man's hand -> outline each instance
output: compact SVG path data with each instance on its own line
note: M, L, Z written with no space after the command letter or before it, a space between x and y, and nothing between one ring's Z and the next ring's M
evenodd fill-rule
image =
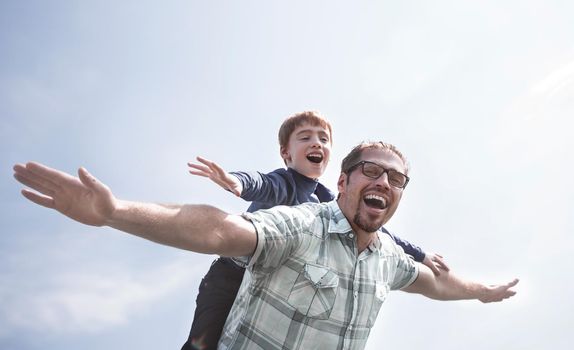
M450 269L446 263L445 262L443 256L440 255L436 253L426 253L424 259L422 263L431 269L436 276L440 275L440 270L449 271Z
M410 285L401 290L411 293L416 293L424 295L432 299L439 300L462 300L475 299L485 303L496 302L513 297L517 292L511 289L520 281L516 278L506 284L494 285L488 285L464 279L457 276L451 271L441 271L440 275L436 275L425 265L419 264L419 273L417 279Z
M15 178L21 183L38 192L23 189L21 192L24 197L39 205L56 210L74 220L88 225L99 226L105 225L116 208L117 202L109 188L95 178L83 167L78 170L78 177L56 170L35 162L31 162L24 164L16 164L13 168Z
M498 302L511 297L517 293L510 289L516 285L519 281L518 279L514 279L514 280L506 284L500 285L493 285L487 286L483 296L478 298L482 303Z
M225 171L217 164L201 157L197 157L196 160L204 165L188 162L189 169L190 167L189 173L203 177L207 177L226 190L227 190L239 197L241 194L243 188L241 182L234 176Z

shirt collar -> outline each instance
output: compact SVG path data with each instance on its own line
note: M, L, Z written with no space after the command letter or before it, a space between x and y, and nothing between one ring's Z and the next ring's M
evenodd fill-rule
M352 228L338 205L337 200L334 200L327 203L331 213L329 221L328 230L329 233L346 234L352 232Z
M350 224L342 212L336 199L327 203L331 213L329 221L328 230L329 233L340 234L347 234L353 232L352 228ZM380 238L381 231L378 230L375 238L367 248L372 252L377 251L381 249L382 245Z

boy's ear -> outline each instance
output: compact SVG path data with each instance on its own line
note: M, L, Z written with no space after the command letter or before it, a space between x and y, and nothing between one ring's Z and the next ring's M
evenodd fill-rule
M287 147L281 146L280 149L280 154L283 159L285 162L289 160L290 160L290 155Z

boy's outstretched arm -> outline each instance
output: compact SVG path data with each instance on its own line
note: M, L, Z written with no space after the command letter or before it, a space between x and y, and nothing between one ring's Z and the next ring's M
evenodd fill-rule
M132 202L116 199L110 189L91 175L84 168L80 168L76 177L40 164L31 162L26 164L18 164L14 166L14 176L18 181L36 191L22 190L22 194L31 201L39 205L56 210L74 220L84 224L96 226L108 226L163 244L202 253L210 253L228 256L243 256L250 255L256 247L256 233L252 224L240 216L230 215L214 207L203 205L166 205Z
M188 162L188 167L190 168L189 173L196 175L210 178L214 182L239 197L243 191L242 184L236 177L228 173L216 163L201 157L196 157L197 161L204 165Z
M416 280L410 285L402 289L403 291L421 294L433 299L440 300L452 300L475 299L479 300L484 303L494 302L498 302L511 297L517 293L512 289L520 280L515 279L505 284L493 285L483 285L485 284L465 280L457 276L451 271L443 271L440 275L436 275L427 267L419 264L419 274Z

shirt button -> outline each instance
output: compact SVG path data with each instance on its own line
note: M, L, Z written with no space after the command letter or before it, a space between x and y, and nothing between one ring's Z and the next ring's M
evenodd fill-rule
M354 234L353 233L349 233L348 237L351 238L355 237L354 236Z

